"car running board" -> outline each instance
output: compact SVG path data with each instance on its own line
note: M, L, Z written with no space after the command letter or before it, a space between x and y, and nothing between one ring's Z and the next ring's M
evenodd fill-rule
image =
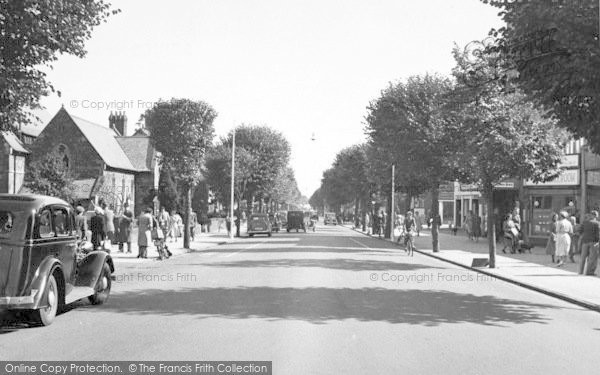
M75 286L71 291L65 298L65 304L69 304L81 299L89 296L94 294L94 289L90 287L80 286Z

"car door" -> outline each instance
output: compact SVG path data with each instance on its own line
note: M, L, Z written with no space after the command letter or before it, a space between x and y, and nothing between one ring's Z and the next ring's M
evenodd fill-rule
M55 234L55 242L53 247L58 258L62 262L64 275L67 286L67 293L69 290L69 286L74 284L75 278L77 256L76 258L77 249L75 231L71 207L60 205L54 205L52 208L53 226Z

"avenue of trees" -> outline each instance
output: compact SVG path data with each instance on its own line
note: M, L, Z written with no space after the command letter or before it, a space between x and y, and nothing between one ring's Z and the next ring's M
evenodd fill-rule
M365 204L359 205L360 198L387 197L391 194L391 165L395 165L394 191L404 193L409 197L431 192L431 217L438 218L438 190L440 185L451 180L477 185L487 203L487 230L489 243L490 267L495 267L495 223L493 207L494 186L508 178L527 179L537 182L549 180L557 176L564 146L569 136L565 128L578 135L593 138L598 128L597 124L566 122L566 114L561 112L564 104L541 100L535 89L523 82L522 76L513 68L506 69L511 63L496 42L490 43L478 43L461 48L455 47L453 53L456 64L451 77L428 75L413 76L390 85L367 107L366 130L367 139L364 144L347 148L339 152L331 168L324 172L321 186L311 198L311 204L325 202L334 208L345 204L355 204L355 210L360 206L363 214L371 209ZM438 233L440 221L433 219L432 244L434 251L439 251ZM387 236L392 230L388 220Z
M241 125L235 129L235 160L234 193L237 206L242 208L242 201L245 201L248 212L252 212L256 203L258 203L258 210L262 212L276 210L284 204L296 207L308 203L299 191L293 170L289 167L289 162L291 149L289 143L282 134L267 126ZM233 135L232 131L213 145L209 150L204 167L204 173L216 198L225 205L229 206L231 182L231 162Z

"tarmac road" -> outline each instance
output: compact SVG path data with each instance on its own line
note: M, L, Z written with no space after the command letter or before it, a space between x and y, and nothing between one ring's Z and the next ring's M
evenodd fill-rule
M600 365L596 349L600 347L600 314L461 268L419 254L409 257L392 244L367 237L343 227L319 226L316 233L278 233L270 237L241 238L237 242L187 254L162 262L128 262L118 264L113 292L107 304L98 307L80 301L60 315L50 327L31 328L11 323L0 328L0 360L273 360L273 374L531 374L598 373Z

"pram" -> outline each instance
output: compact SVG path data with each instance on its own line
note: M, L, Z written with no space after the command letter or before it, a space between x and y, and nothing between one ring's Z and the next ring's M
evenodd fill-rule
M172 254L165 242L164 238L158 238L154 240L154 245L156 246L158 254L159 254L158 259L161 260L168 258L173 255Z

